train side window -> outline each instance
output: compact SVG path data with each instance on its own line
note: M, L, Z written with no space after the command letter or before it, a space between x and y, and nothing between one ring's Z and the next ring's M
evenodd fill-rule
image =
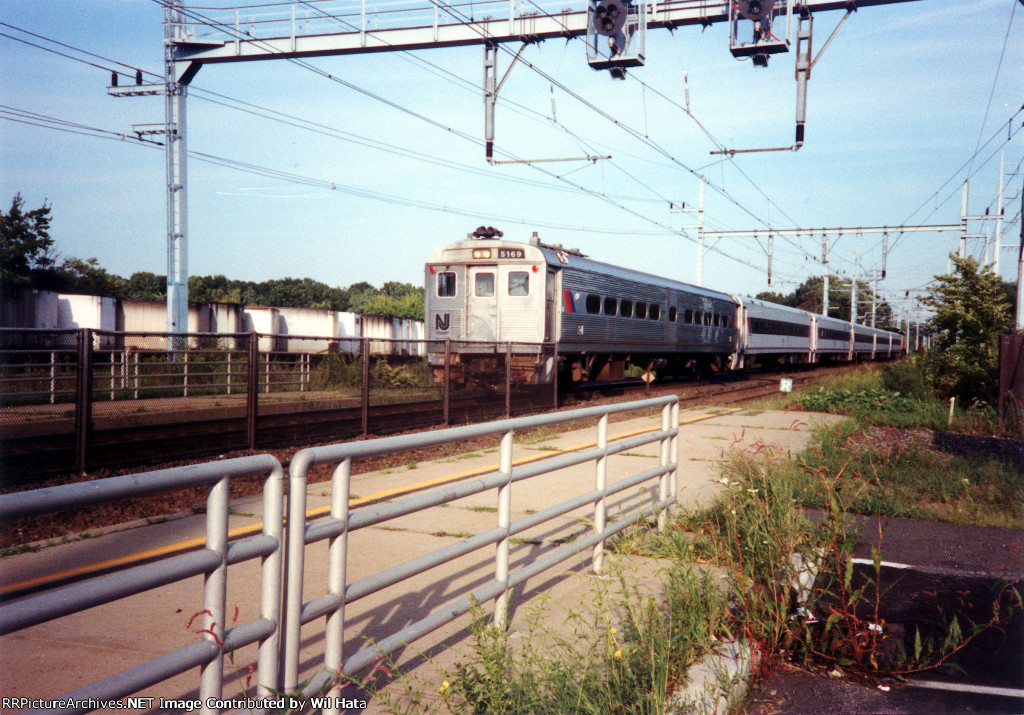
M632 317L633 311L633 302L627 299L623 299L620 303L620 315L623 317Z
M722 318L722 326L727 328L730 327L731 322L731 318L727 315L723 315Z
M477 273L475 280L475 295L478 297L493 297L495 293L495 286L494 273L487 272L485 273Z
M652 304L649 308L649 318L653 320L659 320L660 318L661 310L660 306L656 304Z
M698 310L694 312L694 318L693 323L699 325L703 323L704 317L703 311Z
M509 273L508 278L508 295L516 297L528 296L529 292L529 274L524 271L514 271Z
M606 316L616 316L618 309L618 302L616 298L606 297L604 300L603 311Z
M670 322L677 322L677 308L671 305L668 312L668 318Z
M711 325L712 323L712 313L708 312L704 313L704 324L707 325Z
M647 304L644 302L637 302L635 305L635 311L634 316L638 319L643 319L647 317Z
M601 297L594 294L588 294L585 303L586 312L590 314L597 314L600 312L601 304Z
M452 297L456 295L456 276L454 272L442 272L437 274L437 293L438 297Z
M690 324L694 323L694 310L687 308L684 314L684 322Z

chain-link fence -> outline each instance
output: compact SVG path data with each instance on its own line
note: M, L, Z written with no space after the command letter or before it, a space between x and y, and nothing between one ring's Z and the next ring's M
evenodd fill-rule
M51 473L156 463L161 460L208 456L229 451L335 441L361 434L389 433L435 424L458 424L520 414L557 404L555 385L557 353L552 345L462 343L401 339L243 334L188 334L0 329L0 461L5 483L35 481Z
M0 437L6 450L13 440L25 435L44 434L54 435L75 433L75 411L81 333L73 330L49 331L24 329L0 331Z

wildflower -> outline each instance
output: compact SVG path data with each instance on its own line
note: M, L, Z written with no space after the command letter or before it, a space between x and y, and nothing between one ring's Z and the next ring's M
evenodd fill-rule
M759 489L757 488L748 488L747 491L752 494L757 494L759 491Z
M965 485L969 485L970 483L970 482L968 478L963 478L962 481Z
M445 680L442 684L439 690L439 691L443 695L446 691L450 686L450 685L449 681Z
M722 477L720 481L724 484L727 485L729 485L729 481L728 477Z
M613 654L615 658L621 658L622 656L622 651L618 649Z
M608 632L611 636L615 636L617 632L617 630L613 627L611 627Z

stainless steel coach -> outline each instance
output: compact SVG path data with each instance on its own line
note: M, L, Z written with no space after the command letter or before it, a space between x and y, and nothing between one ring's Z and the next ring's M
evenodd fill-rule
M620 380L630 364L660 375L700 375L715 371L747 367L754 363L813 363L822 359L845 360L894 356L893 337L900 346L900 335L749 298L739 299L728 294L596 261L575 250L542 243L535 234L528 244L502 240L498 231L479 229L474 236L432 251L425 266L426 336L434 342L428 355L437 370L444 364L443 341L447 341L450 359L459 379L495 372L501 354L512 351L524 369L517 372L523 382L549 381L554 369L564 382ZM543 344L556 344L558 359L538 360Z

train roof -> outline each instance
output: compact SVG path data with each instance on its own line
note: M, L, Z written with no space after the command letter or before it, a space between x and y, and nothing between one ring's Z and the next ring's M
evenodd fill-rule
M689 293L735 303L734 297L726 293L705 288L673 279L655 275L594 260L576 251L568 251L560 247L539 243L537 246L545 256L550 264L586 271L678 290L683 290Z
M547 264L557 267L573 269L680 290L705 297L735 302L734 298L726 293L704 288L683 282L594 260L575 249L566 249L561 246L547 244L534 240L527 243L494 239L477 239L469 238L435 250L428 256L428 263L442 263L445 252L461 249L502 247L509 248L519 248L525 250L525 260L542 260Z
M743 296L738 296L738 300L745 306L757 306L788 314L794 317L801 316L806 318L810 318L812 314L805 310L760 299Z

